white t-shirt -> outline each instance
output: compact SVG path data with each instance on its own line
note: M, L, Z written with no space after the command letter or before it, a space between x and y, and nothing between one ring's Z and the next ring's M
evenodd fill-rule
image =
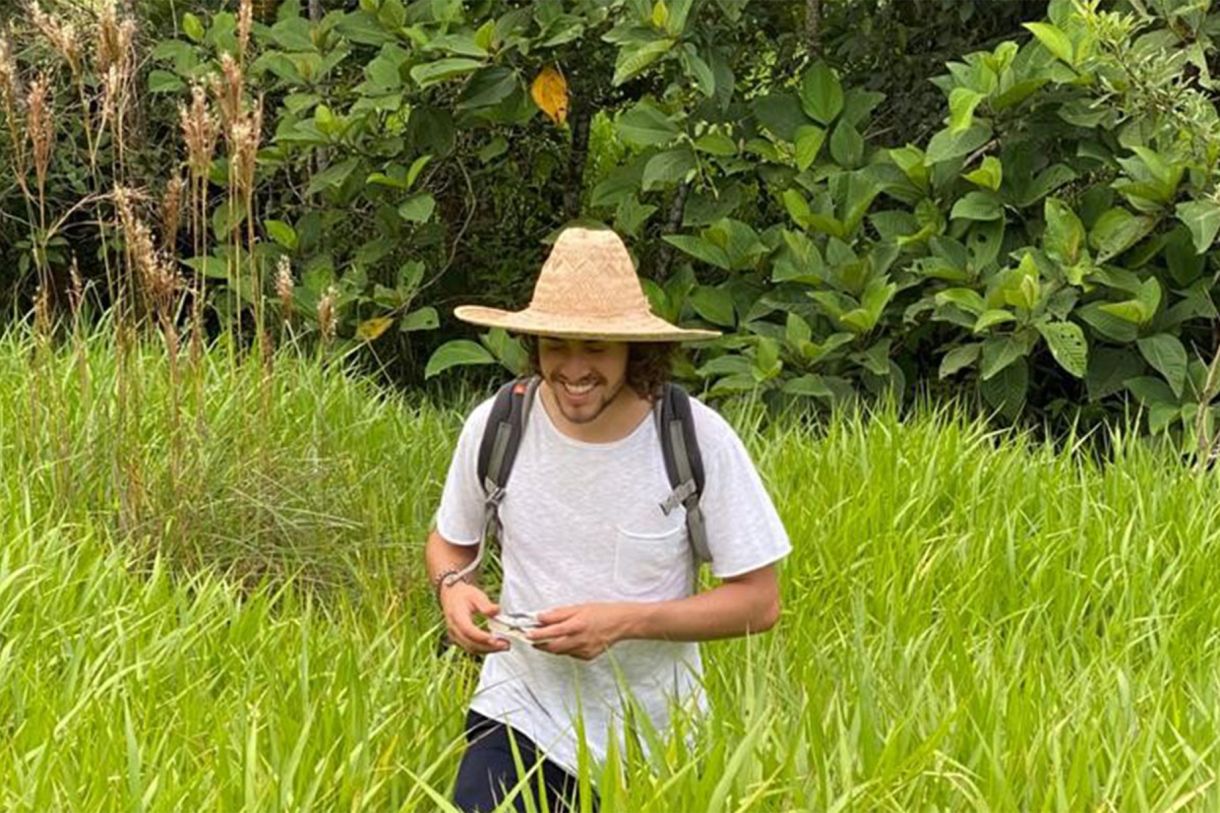
M548 415L538 394L535 399L501 506L503 587L499 600L502 612L540 612L557 606L589 602L670 600L686 597L694 590L695 570L681 506L667 516L659 506L671 493L654 419L650 413L627 437L608 443L586 443L561 434ZM591 662L550 654L513 641L510 650L486 656L471 708L485 716L509 724L533 740L552 761L575 773L578 749L575 719L582 716L586 742L594 760L603 760L611 730L622 732L624 688L660 731L667 730L671 703L703 705L699 649L697 643L632 640L620 642ZM700 504L705 516L712 575L723 578L742 574L778 561L791 550L787 535L741 440L719 414L692 397L691 408L705 471L705 485ZM447 477L436 521L437 532L450 543L476 545L482 527L484 495L477 478L478 449L494 398L477 406L465 423Z

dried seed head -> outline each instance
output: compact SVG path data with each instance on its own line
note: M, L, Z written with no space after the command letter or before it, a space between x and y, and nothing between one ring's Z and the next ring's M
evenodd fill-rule
M6 115L12 116L18 100L21 96L16 63L12 53L12 48L7 31L0 29L0 97L5 107Z
M253 17L253 7L252 0L240 0L239 9L237 33L238 49L239 57L244 59L247 49L251 33Z
M70 267L70 274L71 286L69 291L71 309L74 316L78 314L83 303L84 295L84 283L80 273L76 256L73 254Z
M162 243L169 251L177 244L177 234L179 229L182 199L185 183L180 175L176 175L167 182L162 208Z
M112 64L104 73L102 101L99 127L103 129L114 117L121 99L121 81L118 67Z
M216 124L209 111L205 90L196 84L192 89L192 103L190 107L180 106L181 128L188 155L188 163L192 176L198 179L206 176L211 162L217 136Z
M55 50L59 52L68 63L74 77L80 73L80 45L75 28L70 21L61 21L57 18L44 12L36 0L30 4L30 18L34 25Z
M291 320L294 308L294 282L292 277L290 261L287 256L281 256L277 262L277 272L275 282L275 290L280 301L282 317L286 322Z
M244 77L240 66L227 52L221 55L221 64L222 76L218 78L214 76L211 81L213 93L216 97L221 113L222 121L226 128L231 130L232 125L240 118L242 111L242 99L244 83Z
M115 0L100 0L97 16L97 23L95 43L95 61L98 73L105 75L113 68L117 68L120 82L129 80L132 75L133 51L136 29L135 21L129 18L120 20Z
M120 28L115 0L101 0L97 9L97 23L95 45L95 61L98 72L104 74L120 62L122 52L120 42Z
M251 113L232 123L230 141L230 157L233 175L238 190L247 194L253 191L257 153L261 136L262 116L262 103L261 98Z
M36 334L41 337L48 337L51 332L51 314L49 292L45 285L40 283L37 287L34 299L34 323Z
M37 181L40 188L44 187L54 143L53 111L50 106L50 82L45 74L39 73L30 86L26 101L27 111L27 132L32 145L33 160Z
M336 320L335 307L339 291L331 284L319 301L317 307L317 316L319 327L324 343L329 344L334 338L336 334Z
M123 79L130 79L132 74L131 69L136 30L136 24L133 19L128 18L121 21L118 32L119 56L118 62Z

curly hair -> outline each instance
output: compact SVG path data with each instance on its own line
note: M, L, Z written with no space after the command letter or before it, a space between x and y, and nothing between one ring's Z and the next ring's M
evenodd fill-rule
M671 342L630 342L628 346L628 358L626 372L626 384L642 398L651 400L661 395L664 385L671 380L673 364L678 345ZM528 356L530 375L541 375L541 370L537 335L521 335L521 343Z

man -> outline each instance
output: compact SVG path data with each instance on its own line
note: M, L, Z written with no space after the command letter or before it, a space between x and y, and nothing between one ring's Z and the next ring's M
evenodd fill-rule
M787 535L740 439L717 413L691 398L691 410L706 477L701 499L711 571L720 584L695 595L697 564L688 541L684 508L662 508L671 490L651 405L668 379L670 353L675 342L713 337L715 332L681 329L652 314L625 246L614 232L570 228L560 234L540 274L530 306L518 313L464 305L454 312L464 321L525 334L539 382L500 509L503 587L497 603L462 572L474 560L484 521L484 494L477 472L478 450L493 401L484 402L467 418L446 480L435 527L426 544L426 561L452 641L470 653L487 654L467 722L468 747L459 769L454 801L462 811L490 811L518 781L510 737L528 769L538 758L553 810L574 792L580 730L593 760L604 758L609 737L622 735L625 697L664 733L672 706L702 708L698 641L763 632L776 623L780 609L775 564L791 550ZM503 612L535 614L540 625L515 641L486 631L477 622Z

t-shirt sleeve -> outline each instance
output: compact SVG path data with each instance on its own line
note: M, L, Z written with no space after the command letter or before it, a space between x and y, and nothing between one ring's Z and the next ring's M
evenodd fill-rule
M436 531L448 542L463 545L476 545L482 532L484 495L478 481L477 463L482 434L492 407L491 399L474 408L464 424L447 474L435 520Z
M737 576L776 562L792 551L789 538L776 509L745 446L730 426L718 414L704 424L717 436L716 441L704 454L705 486L700 501L705 520L712 573L718 578Z

